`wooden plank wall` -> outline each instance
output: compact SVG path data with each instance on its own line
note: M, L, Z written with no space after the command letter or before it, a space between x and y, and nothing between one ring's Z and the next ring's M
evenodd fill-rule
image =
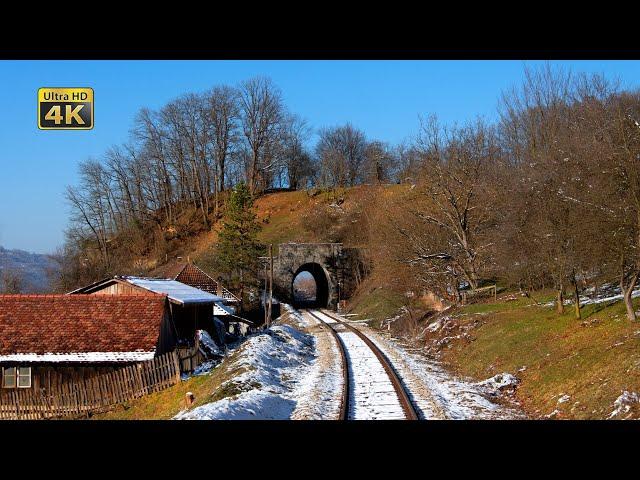
M180 382L180 361L175 351L155 358L151 361L138 363L112 372L69 383L60 384L48 391L44 389L24 389L8 390L0 389L0 419L37 419L71 417L78 418L87 416L91 413L108 410L115 405L155 392L163 390Z
M200 351L198 342L197 341L195 347L181 348L177 348L175 351L177 354L179 361L181 372L188 373L192 373L200 364L204 362L205 358Z

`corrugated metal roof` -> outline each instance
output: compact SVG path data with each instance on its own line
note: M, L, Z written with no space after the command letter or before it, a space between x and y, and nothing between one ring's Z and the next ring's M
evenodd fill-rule
M122 278L128 282L156 293L166 294L169 299L181 304L212 304L216 302L221 302L224 300L220 297L174 280L155 279L140 277L127 276Z

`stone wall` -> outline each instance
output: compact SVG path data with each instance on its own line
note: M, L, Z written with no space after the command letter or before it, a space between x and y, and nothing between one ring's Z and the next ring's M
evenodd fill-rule
M288 243L279 245L278 256L274 258L274 294L285 301L292 303L293 299L292 285L295 277L301 271L309 271L316 279L319 303L327 303L321 306L336 309L339 300L347 298L352 294L358 280L363 272L359 249L346 248L340 243Z

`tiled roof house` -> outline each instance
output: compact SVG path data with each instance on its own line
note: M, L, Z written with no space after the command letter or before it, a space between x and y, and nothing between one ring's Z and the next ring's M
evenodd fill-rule
M16 385L15 371L28 371L36 386L44 382L59 381L64 377L80 377L105 369L112 369L119 365L151 359L175 348L176 338L170 320L167 296L158 294L146 295L114 295L104 296L82 295L0 295L0 366L2 370L2 388L33 386L31 378L22 385ZM13 371L14 379L8 375Z

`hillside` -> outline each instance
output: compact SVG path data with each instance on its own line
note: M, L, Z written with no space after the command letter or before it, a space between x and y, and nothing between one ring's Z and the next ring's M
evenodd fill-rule
M370 242L370 223L369 212L377 203L383 191L387 196L406 188L406 186L394 185L377 186L363 185L351 188L326 190L314 189L273 193L260 196L255 202L257 217L263 229L257 237L265 244L273 243L277 254L277 244L289 242L341 242L348 246L368 247ZM216 222L210 232L199 232L192 224L191 220L184 220L182 228L186 235L195 231L175 251L172 256L188 257L206 267L209 263L222 221ZM184 214L185 219L195 218L197 224L197 215Z
M15 249L11 250L0 247L0 272L5 271L16 272L22 280L24 284L23 291L26 293L36 293L49 291L49 284L48 271L56 268L56 264L52 261L48 255L32 253L26 251Z
M440 304L430 294L408 297L396 279L400 272L379 267L363 282L348 306L349 311L375 328L389 329L394 337L403 337L429 357L435 359L459 376L476 382L506 371L520 380L514 396L524 411L532 418L580 419L585 418L640 418L640 348L640 330L626 319L624 305L604 291L601 298L584 297L583 318L575 321L571 307L561 317L556 314L551 304L553 292L543 291L533 294L538 303L505 289L497 299L455 308ZM260 197L256 203L258 217L263 227L260 238L264 243L337 241L371 250L386 239L377 233L382 226L374 222L372 213L402 189L398 186L377 187L363 186L329 193L317 190L274 193ZM159 395L159 403L152 401L146 408L156 409L168 402L171 406L166 412L144 413L137 408L106 416L171 416L178 411L186 389L199 391L200 402L206 400L223 380L217 374L212 377L196 377L179 389ZM203 264L207 263L217 237L218 222L212 231L194 236L181 253ZM640 299L636 299L636 308L640 308Z

